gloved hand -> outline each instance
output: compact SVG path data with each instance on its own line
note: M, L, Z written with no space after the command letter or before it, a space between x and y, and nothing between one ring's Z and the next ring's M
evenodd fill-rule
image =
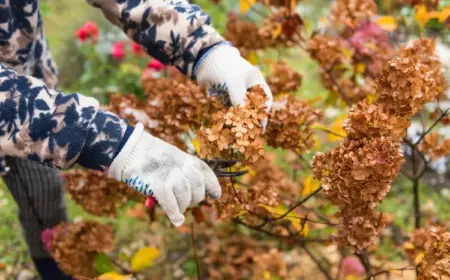
M184 221L184 217L183 213L187 207L196 205L205 198L205 193L216 199L220 197L221 193L221 188L217 178L214 173L207 164L203 161L182 151L175 147L151 135L143 130L143 125L138 123L122 149L113 161L109 169L108 177L124 182L136 190L146 195L154 197L168 216L173 225L178 226L182 225Z
M214 96L228 96L232 106L241 105L245 104L245 97L248 89L256 85L260 85L264 90L268 99L266 103L268 112L272 105L273 100L271 91L260 71L241 56L239 50L233 47L229 43L225 42L212 48L201 57L195 66L194 70L194 75L199 85L206 88L209 95Z

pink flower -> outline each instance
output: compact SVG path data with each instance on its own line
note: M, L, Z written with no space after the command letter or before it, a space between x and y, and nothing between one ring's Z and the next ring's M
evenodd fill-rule
M350 275L353 275L359 277L363 276L365 272L365 269L358 258L354 256L348 256L343 259L342 264L342 272L344 277L346 277Z
M147 67L153 70L158 72L162 70L164 68L164 64L163 64L159 61L155 59L154 59L148 63Z
M131 42L131 50L135 56L141 56L145 54L145 53L141 45L134 42Z
M112 52L111 52L114 59L118 60L122 60L126 56L125 47L125 43L120 41L114 44L112 48Z
M54 230L49 228L47 228L41 232L41 240L44 244L46 250L50 252L52 247L52 243L54 236Z

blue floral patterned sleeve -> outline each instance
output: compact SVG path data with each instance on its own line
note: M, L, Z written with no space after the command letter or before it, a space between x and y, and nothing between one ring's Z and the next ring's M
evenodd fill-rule
M29 76L19 75L14 71L0 63L0 151L8 155L31 159L53 167L62 168L67 168L77 163L87 168L99 170L104 170L109 166L119 147L125 133L129 127L125 121L112 113L99 109L99 103L95 99L75 93L71 94L65 94L56 90L49 89L42 80Z
M114 24L120 27L131 39L140 44L146 49L147 53L156 58L165 64L170 64L176 66L180 71L189 76L192 76L193 67L201 51L224 40L219 34L211 25L211 18L201 10L199 6L190 4L184 0L85 0L90 4L101 9L106 17Z

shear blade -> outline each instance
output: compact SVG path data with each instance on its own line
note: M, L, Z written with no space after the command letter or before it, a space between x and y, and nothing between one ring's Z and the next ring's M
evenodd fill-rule
M215 172L216 176L221 177L236 177L244 175L249 172L246 170L243 171L229 172L221 170L216 170Z

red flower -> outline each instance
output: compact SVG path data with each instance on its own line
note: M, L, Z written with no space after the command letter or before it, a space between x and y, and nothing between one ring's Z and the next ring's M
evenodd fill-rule
M145 54L145 53L141 45L134 42L131 42L131 49L134 55L137 56L141 56Z
M81 27L76 31L76 35L80 41L84 43L87 39L91 39L94 44L97 43L99 35L99 31L98 27L94 22L90 21L89 21L85 23L85 25Z
M121 59L125 58L126 54L125 49L125 43L120 41L114 44L112 48L112 54L113 58L117 60L121 60Z
M149 68L153 70L158 72L162 70L164 67L164 65L159 61L155 59L151 59L153 60L149 62L147 66Z
M76 35L81 42L83 43L87 40L88 36L88 34L87 30L82 27L80 28L76 31Z

